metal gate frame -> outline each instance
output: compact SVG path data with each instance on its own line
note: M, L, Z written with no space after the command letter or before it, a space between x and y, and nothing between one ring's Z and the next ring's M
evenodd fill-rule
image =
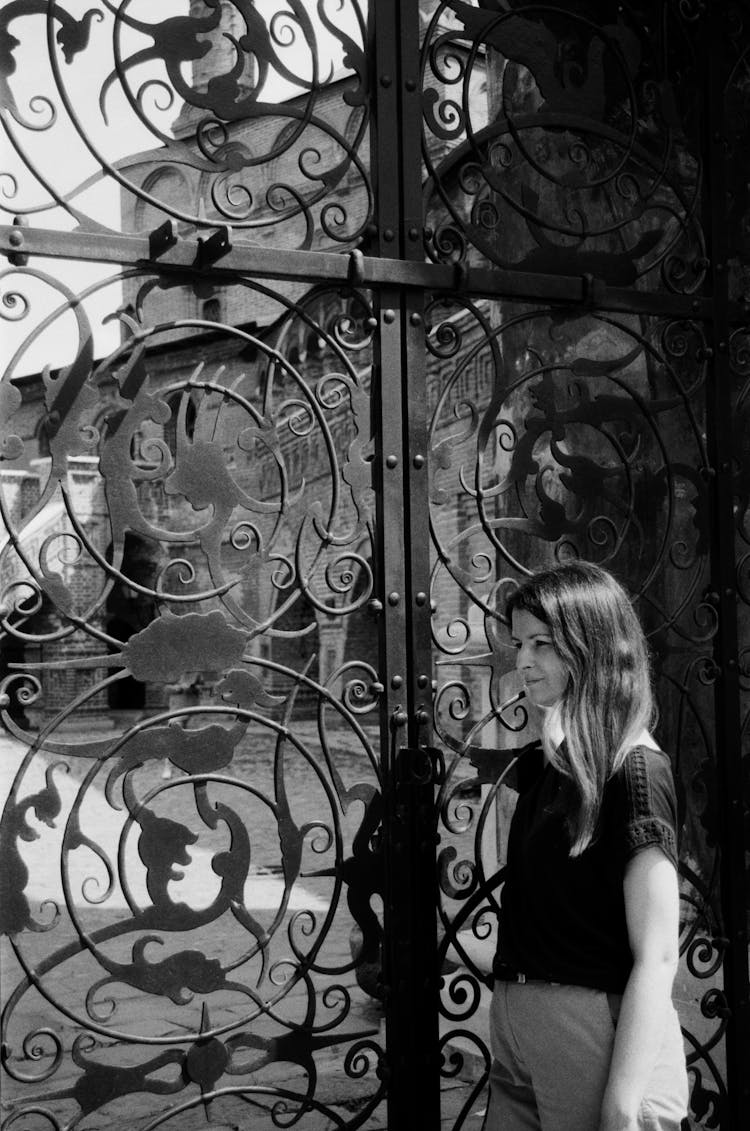
M731 178L732 146L725 132L730 6L714 4L704 16L712 34L704 43L706 132L711 207L706 229L710 236L711 297L683 297L609 286L589 276L536 275L424 262L421 144L422 109L419 79L419 14L417 0L381 0L372 5L374 130L372 172L376 187L376 228L370 253L267 252L222 233L218 259L203 268L211 278L224 283L238 277L349 283L370 288L379 296L376 435L393 439L376 460L382 617L380 666L385 804L385 904L388 1109L390 1131L440 1127L440 1056L438 1044L435 837L434 790L439 778L439 757L430 744L431 663L424 298L427 293L456 291L491 298L539 300L613 312L659 313L701 320L713 345L710 410L713 588L719 628L715 643L717 746L722 777L718 783L722 842L722 894L727 932L724 969L727 1004L727 1081L729 1104L727 1128L740 1129L750 1124L748 937L748 752L743 750L743 689L747 679L747 642L738 639L738 574L745 564L736 560L735 495L748 473L740 464L742 453L727 450L735 408L728 343L739 327L748 327L748 295L743 304L729 299L725 202ZM0 250L12 263L39 256L108 262L122 266L154 264L153 245L146 239L7 226L0 228ZM194 267L206 252L200 241L178 239L159 250L158 267L164 273ZM394 176L394 138L398 139Z

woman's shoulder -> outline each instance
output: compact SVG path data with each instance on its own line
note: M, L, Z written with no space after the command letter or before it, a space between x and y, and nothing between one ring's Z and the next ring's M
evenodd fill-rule
M666 774L672 775L672 762L668 753L663 750L649 733L645 732L629 747L622 764L627 775L644 776L650 777Z

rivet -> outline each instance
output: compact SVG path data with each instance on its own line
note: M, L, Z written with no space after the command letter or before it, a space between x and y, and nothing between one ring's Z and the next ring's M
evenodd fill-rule
M403 678L399 675L394 675L391 680L391 687L396 690L401 688L403 684Z
M392 83L392 77L388 74L383 74L380 78L380 83L384 88L388 88Z
M429 682L429 677L423 674L418 677L417 682L418 687L423 689L428 686Z
M15 247L22 247L24 240L23 234L18 231L12 231L9 236L8 240L11 245Z
M420 454L416 454L413 459L413 466L417 469L421 469L424 465L425 461L425 457Z
M419 591L415 597L415 601L418 606L422 606L426 603L427 599L426 593Z
M732 588L726 588L725 591L725 597L729 599L734 599L735 595L735 590Z
M722 340L718 344L718 350L723 353L725 353L727 349L727 342Z
M396 456L391 454L392 455L388 455L385 462L387 467L392 469L396 467L398 463L398 460Z
M419 228L412 226L408 231L408 237L413 241L417 241L419 234Z
M395 318L395 312L391 309L386 309L383 314L383 319L386 323L390 324L394 322Z
M368 329L373 330L377 328L378 324L377 319L371 317L367 319L365 324Z
M368 611L371 615L376 615L383 610L383 606L381 601L375 598L369 600L367 605Z
M427 710L419 710L416 715L417 722L421 725L425 725L429 720L429 716Z
M415 91L417 86L415 79L407 79L405 85L406 89L411 92Z
M418 326L422 324L422 317L419 313L415 312L410 315L410 323L414 326Z
M405 711L401 710L397 710L393 716L393 720L396 725L400 727L404 726L408 721L408 716Z
M385 228L383 234L384 241L389 242L393 241L394 237L394 230L391 228Z
M388 596L388 603L394 607L398 605L400 601L400 595L397 591L392 591Z

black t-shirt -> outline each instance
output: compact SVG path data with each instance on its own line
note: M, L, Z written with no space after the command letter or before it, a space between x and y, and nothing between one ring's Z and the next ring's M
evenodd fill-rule
M641 746L633 749L605 787L597 837L579 857L569 857L571 840L566 821L572 805L572 782L545 761L540 745L526 749L517 766L518 801L509 832L506 880L502 891L497 960L530 977L622 993L633 964L627 933L623 888L625 864L638 850L656 844L677 867L677 809L670 761L665 753Z

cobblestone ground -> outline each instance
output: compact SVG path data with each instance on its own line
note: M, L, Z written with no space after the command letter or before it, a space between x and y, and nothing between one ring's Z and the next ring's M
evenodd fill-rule
M353 921L342 890L337 900L332 877L311 875L330 865L336 848L328 846L324 826L334 827L347 856L363 810L357 803L336 829L330 769L313 730L300 736L310 760L293 750L285 760L285 786L296 825L321 825L307 837L300 879L294 886L287 916L273 930L283 884L277 824L265 800L273 797L273 742L261 732L246 737L230 770L251 789L238 800L236 783L213 785L212 804L233 807L252 834L252 883L244 893L255 931L274 930L269 953L278 965L274 977L282 981L284 960L290 958L289 923L297 913L296 942L300 947L312 922L323 924L335 905L317 961L325 972L315 977L316 1026L337 1015L341 1023L331 1028L331 1042L313 1055L314 1067L285 1061L263 1064L258 1049L248 1048L247 1064L261 1065L252 1074L256 1092L218 1097L206 1107L197 1088L175 1078L175 1068L153 1073L145 1090L137 1075L142 1063L165 1049L162 1039L201 1030L201 994L184 1004L162 992L150 997L116 979L107 980L101 961L123 964L130 958L134 937L118 935L118 925L129 918L128 900L137 907L148 906L149 897L135 834L122 837L124 810L112 806L104 792L106 774L89 761L38 753L24 773L19 799L43 791L51 776L61 801L61 812L53 817L26 809L27 826L38 838L18 842L29 874L25 890L34 919L51 929L22 934L18 952L29 970L35 970L44 992L28 989L13 1005L8 1030L8 1065L27 1072L32 1083L3 1082L3 1117L36 1101L64 1126L82 1107L88 1112L78 1125L86 1131L126 1128L143 1131L171 1108L175 1113L160 1126L190 1130L208 1125L264 1131L293 1122L294 1096L305 1092L312 1069L317 1077L313 1093L316 1106L295 1124L306 1131L324 1131L352 1123L371 1129L387 1127L384 1101L371 1109L379 1084L374 1057L345 1066L354 1035L383 1049L385 1042L382 1006L359 987L352 971L332 973L350 964ZM199 833L180 876L169 883L170 899L195 907L210 906L220 882L210 862L228 845L226 824L212 830L196 819L194 790L179 771L157 762L139 771L138 792L154 813ZM470 1031L485 1032L488 994L484 994L479 1010L462 1027L469 1036L450 1044L446 1053L464 1052L443 1084L443 1127L480 1128L484 1099L476 1084L483 1066L470 1039ZM69 1056L89 1006L101 1024L96 1043L80 1045L74 1055L120 1071L133 1069L133 1092L103 1107L104 1092L72 1092L82 1073ZM175 949L196 948L209 960L237 961L243 981L262 976L267 999L269 980L259 958L242 966L231 924L223 919L187 940L182 935ZM277 1011L283 1026L264 1013L239 1029L261 1039L289 1033L288 1022L302 1023L311 998L301 983L288 993L280 987ZM345 788L376 780L364 754L333 735L328 757ZM210 1026L231 1026L248 1016L248 999L240 992L210 996ZM80 803L80 826L88 843L71 855L64 892L59 863L66 820ZM23 758L23 747L0 734L0 800L3 804ZM5 945L2 957L2 995L6 1004L24 973L12 946ZM108 888L105 860L118 861L132 884L127 894L117 880ZM62 954L67 943L77 952L80 938L96 941L97 961ZM54 1126L42 1115L23 1121L24 1131ZM151 963L165 956L161 942L144 951ZM59 1067L53 1071L54 1040L67 1052ZM40 1053L24 1059L24 1039L32 1033L31 1043ZM138 1034L139 1046L103 1034ZM93 736L66 734L65 742L85 741ZM62 1003L71 1013L67 1017L50 1003ZM62 910L54 926L53 902ZM167 1095L153 1092L157 1079Z

